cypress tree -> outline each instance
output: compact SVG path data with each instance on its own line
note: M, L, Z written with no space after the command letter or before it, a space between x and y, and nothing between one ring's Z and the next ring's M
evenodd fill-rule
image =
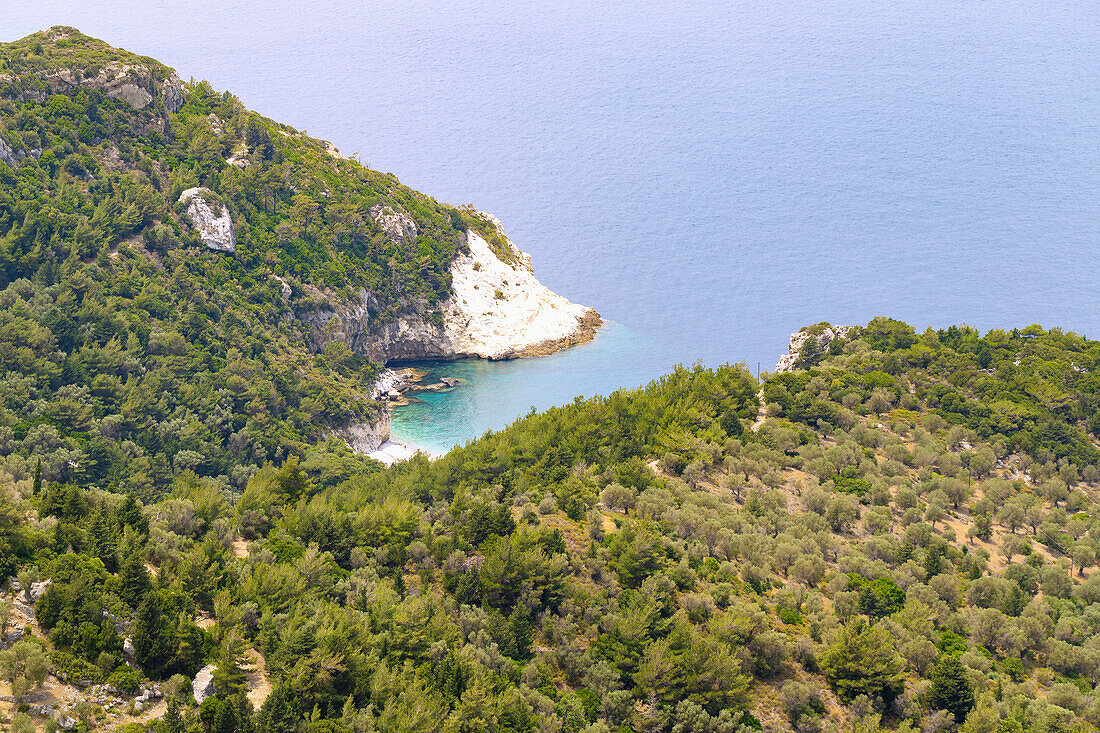
M936 663L931 674L932 684L928 694L929 705L934 710L947 710L954 715L956 723L961 724L975 704L974 693L957 656L943 653Z
M37 496L41 490L42 484L41 476L42 462L41 458L38 458L34 474L32 493L33 495Z

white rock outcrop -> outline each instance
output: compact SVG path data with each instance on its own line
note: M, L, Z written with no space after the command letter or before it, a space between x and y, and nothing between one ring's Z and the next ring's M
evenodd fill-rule
M826 349L833 340L846 338L853 327L849 326L836 326L826 323L804 328L790 336L788 347L788 353L782 356L777 363L775 372L780 373L793 371L805 344L811 338L815 338L821 349Z
M551 291L534 276L529 255L516 249L512 265L499 259L482 236L472 229L467 234L468 254L458 254L451 267L453 293L444 307L444 330L455 353L497 359L548 353L570 345L569 340L598 324L599 318L592 309L573 303Z
M149 68L139 64L128 64L117 62L108 62L93 76L86 76L83 69L57 69L43 74L42 78L54 93L70 93L80 87L101 89L108 97L122 100L138 110L146 109L153 103L158 91L168 112L173 113L179 110L183 104L182 84L174 71L158 85L154 82Z
M0 162L3 162L13 169L19 166L24 157L12 149L0 135Z
M336 310L318 309L298 314L312 326L317 347L322 348L325 341L336 338L374 362L386 364L397 361L438 360L468 357L499 359L546 355L591 340L603 322L594 309L572 303L549 290L534 275L529 256L514 246L506 237L496 218L476 211L476 215L494 226L500 234L499 243L508 249L502 260L482 235L472 228L462 235L466 245L451 263L452 292L437 313L430 313L423 303L408 299L393 306L397 314L381 321L376 318L380 303L368 292L360 289L357 300ZM373 209L372 217L394 241L403 241L415 231L415 223L406 215L391 208Z
M196 675L192 683L193 696L197 704L200 705L208 698L214 695L216 691L214 682L213 673L217 669L216 665L207 665L200 670Z
M371 400L397 399L402 392L410 388L412 383L408 376L403 370L387 369L380 374L371 391Z
M367 455L389 440L391 423L389 411L383 409L373 421L363 422L353 422L334 429L333 433L344 441L351 450Z
M392 207L376 204L369 209L368 213L371 219L376 222L388 237L407 243L415 240L418 234L418 229L414 220L407 213L396 211Z
M236 246L235 230L228 211L223 204L216 204L212 207L204 197L212 193L206 188L190 188L181 193L179 202L187 204L187 213L201 237L203 244L212 250L234 253Z
M271 275L280 285L280 294L284 300L289 300L293 293L293 290L287 281L283 278L277 275Z

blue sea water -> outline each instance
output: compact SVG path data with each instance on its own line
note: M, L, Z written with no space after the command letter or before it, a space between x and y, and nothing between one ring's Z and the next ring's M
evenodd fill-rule
M235 92L248 106L323 138L443 201L474 204L501 217L514 241L533 255L537 275L553 290L597 309L612 323L593 344L543 359L504 363L458 362L438 369L467 379L460 387L397 411L394 434L437 450L501 426L530 409L645 382L680 362L774 364L792 331L819 320L857 324L884 313L923 327L965 322L984 329L1042 323L1100 336L1100 5L1094 1L878 0L761 0L610 2L603 0L448 2L174 2L71 0L35 3L0 0L0 38L12 39L54 24L68 24Z

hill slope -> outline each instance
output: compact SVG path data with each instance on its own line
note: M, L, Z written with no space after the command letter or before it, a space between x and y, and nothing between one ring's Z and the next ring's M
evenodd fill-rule
M38 599L11 673L18 690L33 690L45 668L68 680L106 681L107 693L47 681L48 699L107 699L106 724L135 724L125 710L129 696L158 679L165 698L136 723L158 730L491 731L947 731L1090 731L1100 722L1098 470L1081 446L1095 441L1079 407L1090 403L1099 342L1037 327L982 336L964 327L917 333L903 323L879 319L799 350L793 369L758 382L742 367L680 369L648 386L534 414L434 461L421 458L370 474L332 461L263 467L240 494L185 470L175 477L169 495L146 506L102 487L7 481L1 557ZM1007 400L1033 422L971 423ZM194 705L190 678L209 663L216 671L195 678L203 705ZM945 398L948 384L968 408Z
M44 479L103 484L148 498L169 486L174 473L187 469L238 488L263 462L312 452L359 467L339 445L321 443L343 425L378 425L365 433L377 443L385 436L385 411L368 398L381 364L396 358L503 357L544 353L589 339L601 322L595 312L554 295L534 279L528 258L508 241L499 222L483 212L444 205L338 154L332 146L249 111L231 94L215 92L207 83L181 83L175 72L154 60L117 49L60 26L0 47L0 372L6 375L0 465L18 480L41 468Z

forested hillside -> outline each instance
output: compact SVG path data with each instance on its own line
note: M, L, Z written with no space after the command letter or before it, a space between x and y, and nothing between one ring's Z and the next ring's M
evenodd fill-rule
M395 733L426 731L724 733L750 731L963 731L970 733L1091 731L1100 725L1100 518L1098 454L1100 342L1037 326L983 335L965 326L923 332L883 317L829 340L827 324L812 327L792 370L757 380L741 366L681 369L645 387L533 414L434 461L420 457L385 470L331 438L331 427L373 414L368 390L378 369L333 340L318 353L298 316L362 286L375 295L378 319L391 318L408 298L438 305L464 227L484 224L329 151L322 142L260 117L202 83L176 84L169 69L64 28L0 46L0 569L7 590L0 600L0 708L10 729ZM208 251L178 196L202 186L238 227L235 253ZM416 221L416 240L391 235L364 212L380 204L404 211Z
M792 731L1088 731L1099 723L1100 611L1095 437L1088 419L1098 342L1040 328L982 336L965 327L917 334L905 324L878 318L845 338L803 347L798 370L757 381L742 367L681 369L646 387L536 413L436 460L420 458L377 472L289 459L252 472L241 492L182 468L162 497L147 501L95 481L8 480L4 530L6 566L35 604L17 590L14 618L30 632L0 659L16 693L63 702L61 681L99 683L100 708L87 700L59 707L79 725L179 731ZM156 683L164 696L127 708L127 697ZM14 715L15 726L44 720L37 705Z
M175 474L187 469L238 491L257 466L313 451L318 461L364 467L335 444L323 445L329 428L377 417L368 393L379 369L338 341L311 333L301 314L337 303L361 287L371 295L373 321L384 322L412 301L432 312L450 291L448 265L461 243L460 233L477 217L437 203L385 175L334 154L327 144L249 111L235 97L200 82L180 85L169 68L65 28L55 28L0 47L0 392L0 466L18 480L39 472L43 479L102 486L150 500L170 487ZM224 205L236 227L237 250L231 254L207 250L179 198L182 191L202 186L213 205ZM417 226L415 239L388 235L368 211L399 211Z

